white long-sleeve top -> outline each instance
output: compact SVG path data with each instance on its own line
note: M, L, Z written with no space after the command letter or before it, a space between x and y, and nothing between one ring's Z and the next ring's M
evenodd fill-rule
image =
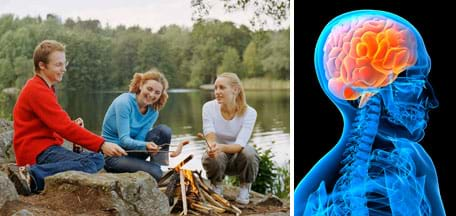
M206 136L209 133L214 132L216 136L216 142L220 144L238 144L245 148L251 136L256 121L257 113L255 109L249 106L243 116L236 116L231 120L225 120L222 115L221 111L221 107L215 99L204 104L202 112L203 114L203 131Z

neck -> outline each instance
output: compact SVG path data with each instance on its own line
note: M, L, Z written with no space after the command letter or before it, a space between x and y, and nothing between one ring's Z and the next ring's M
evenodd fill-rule
M235 111L236 105L234 104L223 104L221 107L222 112L228 113L229 114L233 114Z
M43 75L39 72L40 73L35 73L44 80L49 87L53 87L52 86L54 83L50 81L47 77Z
M140 112L144 114L147 110L147 104L140 102L139 97L139 95L137 95L136 98L137 103L140 110Z

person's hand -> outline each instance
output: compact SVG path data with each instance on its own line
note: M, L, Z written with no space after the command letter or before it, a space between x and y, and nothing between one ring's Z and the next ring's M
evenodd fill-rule
M127 154L120 146L114 143L106 142L104 142L101 147L102 152L106 155L109 156L126 156Z
M221 150L220 145L215 143L211 143L209 146L211 147L208 150L208 156L211 158L215 158L217 156L218 152L222 151Z
M160 148L160 147L153 142L148 142L146 145L146 149L148 152L153 154L153 155L157 154Z
M74 120L75 123L82 127L84 127L84 122L82 118L78 117L78 118Z

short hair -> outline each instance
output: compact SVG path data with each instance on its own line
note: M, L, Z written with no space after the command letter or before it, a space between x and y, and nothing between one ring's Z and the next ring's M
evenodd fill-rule
M162 94L161 95L159 99L156 103L152 104L152 106L155 110L159 110L163 108L167 101L168 97L167 90L169 86L168 82L165 76L161 72L156 69L152 69L148 71L143 73L136 73L134 74L129 86L129 92L137 94L140 92L140 86L142 86L146 81L150 80L154 80L162 84L163 88Z
M41 42L36 46L36 47L33 54L33 57L35 72L37 72L40 70L39 66L39 62L44 62L42 63L48 64L49 62L49 55L55 51L58 51L65 52L65 46L61 43L57 41L53 40L45 40Z

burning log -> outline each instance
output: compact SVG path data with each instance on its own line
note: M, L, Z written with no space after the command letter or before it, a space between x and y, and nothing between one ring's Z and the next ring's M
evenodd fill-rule
M180 183L182 199L183 207L183 211L184 215L187 215L187 201L186 192L185 181L184 172L181 168L181 170L179 170L180 176Z
M159 182L162 187L166 186L165 194L166 194L172 207L177 209L182 210L181 215L187 215L187 213L197 213L212 215L216 215L227 212L231 212L237 215L241 214L242 211L225 199L216 193L205 184L200 171L199 173L189 170L181 169L185 164L192 159L192 155L190 155L162 177Z

